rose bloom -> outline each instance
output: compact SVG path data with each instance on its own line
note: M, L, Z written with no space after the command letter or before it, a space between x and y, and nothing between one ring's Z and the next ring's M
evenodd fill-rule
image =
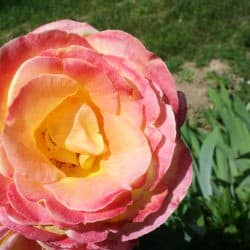
M137 239L157 228L164 223L177 207L186 194L192 178L191 161L190 154L180 138L180 128L185 118L185 96L176 90L175 84L164 62L154 54L146 49L141 42L129 34L118 30L99 31L88 24L67 20L60 20L42 26L30 33L9 42L0 49L0 224L0 249L30 250L37 249L69 249L73 250L96 249L132 249L137 243Z

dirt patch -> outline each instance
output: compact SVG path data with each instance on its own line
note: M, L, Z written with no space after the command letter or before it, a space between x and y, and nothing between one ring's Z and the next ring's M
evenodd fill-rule
M211 82L207 78L209 72L214 72L220 75L225 73L229 71L230 69L229 65L225 62L219 60L215 59L211 60L208 66L201 68L197 68L193 62L186 62L183 66L183 70L177 74L173 75L177 84L177 88L183 92L184 92L187 100L188 110L188 117L192 120L195 114L200 108L207 107L209 104L207 93L207 87L211 86Z

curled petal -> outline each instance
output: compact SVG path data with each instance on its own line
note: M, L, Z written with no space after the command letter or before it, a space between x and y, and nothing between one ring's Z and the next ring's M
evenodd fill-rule
M147 50L140 41L129 34L121 31L115 30L106 30L108 31L99 32L88 37L87 38L88 42L98 51L105 54L117 56L128 60L134 63L133 69L136 71L142 72L147 78L154 82L161 87L165 94L167 98L168 103L172 106L175 113L177 115L179 111L179 106L175 83L174 82L166 66L162 60L158 57L152 53Z
M7 154L7 156L11 164L15 169L18 172L36 180L47 182L54 181L64 175L59 169L55 168L53 164L40 153L37 149L33 138L35 130L50 111L62 101L66 97L75 93L77 89L77 83L68 77L60 75L42 75L29 82L22 90L10 108L6 122L2 138L2 144ZM23 130L23 134L19 132Z
M127 189L122 188L118 182L105 173L101 173L84 178L80 178L66 177L57 182L45 185L46 189L53 193L57 201L60 201L63 205L69 209L88 212L100 210L100 209L104 208L116 199L120 195ZM77 191L81 189L81 192Z
M3 207L1 207L0 210L0 222L7 227L12 230L21 234L27 238L30 239L45 241L58 240L64 236L60 235L46 231L42 230L32 226L28 226L17 224L13 222L8 219L8 215Z
M65 32L57 30L58 31L52 30L54 31L49 31L35 34L31 33L25 36L20 37L11 41L0 48L0 108L0 131L2 130L4 118L6 114L7 110L7 104L8 90L10 86L11 80L13 79L14 75L18 68L22 63L28 59L33 57L46 49L53 48L66 47L70 45L79 45L87 47L90 47L87 41L82 37L73 34L69 34Z
M9 187L8 194L8 199L13 208L15 208L15 209L29 220L30 220L34 223L39 224L51 224L55 223L51 215L45 207L44 207L40 204L36 202L32 202L26 199L19 193L18 192L14 184L13 184Z
M15 74L10 86L8 93L8 106L12 105L11 104L17 96L21 89L26 84L31 80L41 74L57 74L62 72L63 70L63 66L61 60L57 59L58 58L42 57L35 57L26 61L20 66Z
M103 224L96 224L85 225L82 230L78 231L80 232L73 230L67 230L66 233L69 237L73 239L77 242L81 244L86 244L99 242L103 241L107 238L108 234L107 226Z
M127 224L120 232L122 242L123 241L127 241L139 238L139 237L152 231L161 225L173 212L178 206L185 195L192 180L192 160L190 156L189 152L185 145L179 139L176 148L173 160L170 168L165 178L165 183L169 189L168 195L163 203L161 207L158 211L147 217L145 221L138 223Z
M0 189L0 205L3 205L8 204L7 189L8 191L9 186L12 182L11 179L7 178L4 176L0 174L0 184L1 182Z
M107 139L109 144L109 148L111 152L111 156L107 160L102 162L104 171L117 180L120 184L126 188L129 188L132 183L140 177L145 174L150 164L151 158L151 152L147 141L142 131L121 117L112 115L106 115L104 118L104 128Z

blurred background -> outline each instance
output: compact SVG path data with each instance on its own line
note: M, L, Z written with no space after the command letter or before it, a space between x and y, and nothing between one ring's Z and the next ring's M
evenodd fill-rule
M194 173L193 182L188 195L179 208L167 222L156 231L142 238L138 250L176 250L203 249L244 250L250 249L250 68L250 0L242 0L123 0L117 1L105 0L70 0L0 0L0 46L12 38L27 33L39 25L62 18L69 18L90 23L99 30L108 29L121 29L130 33L142 40L148 49L155 52L166 62L176 81L178 89L185 92L188 103L188 118L182 129L182 135L192 154L194 164Z

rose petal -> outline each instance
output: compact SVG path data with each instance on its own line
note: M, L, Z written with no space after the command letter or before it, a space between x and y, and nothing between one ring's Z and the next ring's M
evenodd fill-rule
M20 66L15 74L10 86L8 93L8 105L9 107L18 94L22 87L26 84L31 80L41 74L54 74L61 73L63 70L63 66L62 61L56 58L44 57L39 56L41 57L35 57L30 59L26 61Z
M12 79L19 66L25 61L30 58L49 48L57 48L66 47L70 45L81 45L86 47L90 47L87 41L82 37L73 34L69 34L65 32L57 30L58 31L53 30L36 34L32 33L25 36L20 37L11 41L0 48L0 83L1 81L0 88L0 131L2 130L4 118L6 114L7 108L7 98L9 86Z
M120 184L110 176L104 173L100 173L102 174L98 174L83 178L78 178L68 177L64 178L57 182L44 185L48 190L54 194L55 198L59 201L66 207L73 210L79 211L83 211L87 212L96 211L104 208L116 199L120 195L126 190L120 186ZM78 191L81 190L81 192Z
M82 60L70 58L64 60L64 69L66 74L78 80L87 91L90 97L92 102L99 108L101 113L117 113L118 109L118 95L117 91L108 77L104 74L99 69L94 67Z
M177 94L176 85L166 65L159 57L155 56L154 56L152 57L151 57L144 70L144 72L145 76L153 82L157 84L163 91L166 97L167 104L171 105L176 116L177 115L178 115L180 107L179 100Z
M3 205L8 204L7 189L8 191L9 186L12 182L12 180L0 174L0 184L1 182L0 189L0 205Z
M61 20L49 23L39 27L32 32L33 33L38 33L51 30L59 30L68 32L80 35L81 36L85 36L99 32L96 29L87 23L77 22L72 20L66 19L62 20Z
M176 88L175 84L166 66L162 60L158 57L152 53L148 51L140 41L129 34L121 31L115 30L106 30L92 35L86 38L89 43L98 51L106 55L112 55L127 59L129 61L135 63L133 69L142 73L150 80L154 82L160 86L164 92L167 98L169 104L173 107L175 114L178 114L179 110L179 106Z
M8 197L9 201L13 208L14 208L20 213L28 219L32 221L37 224L51 224L55 223L53 219L46 209L40 204L36 202L32 202L26 199L19 193L18 192L15 185L13 184L9 186L8 193Z
M65 141L65 144L68 149L72 151L84 154L99 155L104 151L105 147L104 141L102 136L99 131L98 121L92 109L87 105L83 104L80 108L76 114L72 127Z
M10 248L7 248L6 247L6 250L9 249L21 250L25 249L34 250L41 250L41 248L38 243L34 240L27 239L21 235L19 234L13 234L12 242ZM3 247L5 246L1 245L1 247ZM5 250L5 247L3 249Z
M137 223L126 224L120 232L122 242L131 240L136 239L154 230L166 221L166 220L173 212L178 206L186 194L192 180L192 160L188 151L185 145L179 140L177 145L172 163L167 175L166 174L165 182L169 189L168 195L160 209L155 213L146 218L145 222Z
M54 181L64 175L59 169L55 168L53 164L43 155L37 150L33 137L34 130L38 127L41 122L52 109L56 106L66 97L74 93L78 84L68 77L60 75L42 75L29 82L22 90L10 108L2 138L2 144L7 154L8 159L16 171L36 180L43 182L49 182Z
M37 202L41 200L45 201L45 204L48 209L53 216L53 218L59 222L65 222L63 223L73 224L84 223L84 214L81 212L70 210L65 207L50 194L48 190L44 189L41 183L39 183L29 180L26 178L16 173L15 178L15 182L17 186L18 191L28 199L32 201Z
M137 39L131 35L125 32L118 30L105 30L89 36L85 39L99 52L109 55L114 55L119 57L126 58L132 61L144 63L152 56L152 53L145 49L144 45Z
M109 144L109 149L111 153L110 157L105 161L102 162L103 169L111 176L117 180L125 189L129 188L132 183L140 177L145 174L150 164L151 158L151 152L147 141L144 135L140 129L136 127L131 123L119 116L111 115L105 115L104 118L104 126L105 134Z
M13 176L13 168L9 162L7 158L6 152L5 151L1 144L0 145L0 175L2 174L4 176L8 178L12 178Z
M158 128L162 135L162 140L158 146L153 156L157 161L157 165L155 165L155 169L156 169L158 173L153 186L152 185L151 190L154 189L165 174L170 166L173 158L174 152L176 145L176 134L177 136L175 117L171 106L169 105L165 105L166 119L160 126L159 128Z
M95 224L84 225L80 231L81 232L79 232L75 230L66 230L66 234L77 242L81 244L95 243L98 242L103 241L107 238L108 234L107 225L95 223Z
M0 222L4 225L8 227L10 229L16 232L20 233L24 236L29 239L40 240L45 241L49 241L58 239L62 238L62 236L57 234L42 230L39 229L31 226L20 225L10 221L8 218L8 214L6 212L3 207L0 207Z

